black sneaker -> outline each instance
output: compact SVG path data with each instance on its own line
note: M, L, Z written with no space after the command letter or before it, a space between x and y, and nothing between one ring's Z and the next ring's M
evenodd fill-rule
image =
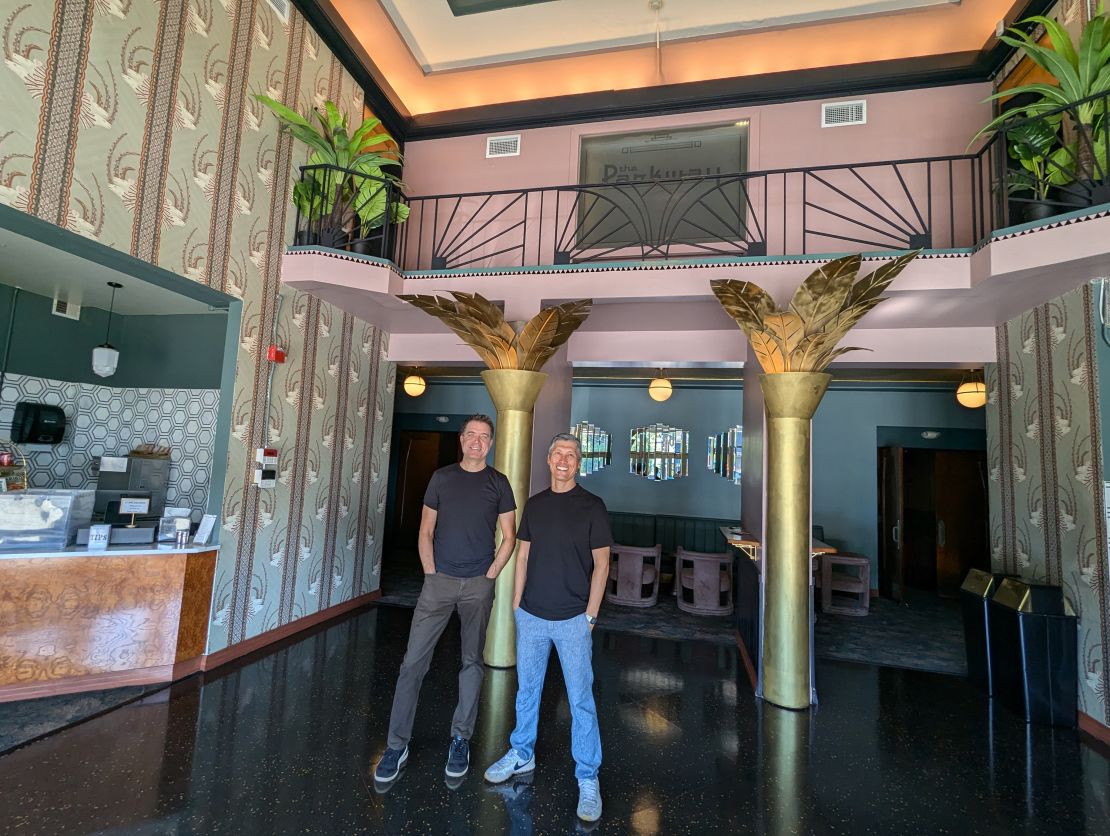
M469 770L469 743L467 739L456 736L451 739L445 773L448 778L458 778L464 776Z
M407 745L401 750L386 748L374 771L374 780L381 783L389 783L396 779L400 770L407 761L409 752Z

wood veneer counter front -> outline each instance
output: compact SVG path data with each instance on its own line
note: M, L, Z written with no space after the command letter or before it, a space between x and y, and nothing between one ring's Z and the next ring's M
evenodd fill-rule
M0 562L0 702L56 693L172 680L174 664L201 656L205 649L216 554L215 548L136 552L132 549L105 552L63 551L44 556L6 555Z

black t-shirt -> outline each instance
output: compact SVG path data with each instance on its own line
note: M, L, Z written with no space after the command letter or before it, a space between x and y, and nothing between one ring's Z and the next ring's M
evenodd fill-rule
M525 586L521 603L522 608L534 616L549 620L565 620L585 613L589 596L591 575L594 567L592 550L612 545L612 539L607 509L599 497L577 485L569 491L560 494L547 489L531 497L525 505L517 538L530 543Z
M512 489L504 474L488 466L477 472L465 471L459 464L453 464L433 472L422 504L438 512L433 538L433 547L436 572L459 578L477 577L487 572L494 558L494 532L499 514L517 509Z

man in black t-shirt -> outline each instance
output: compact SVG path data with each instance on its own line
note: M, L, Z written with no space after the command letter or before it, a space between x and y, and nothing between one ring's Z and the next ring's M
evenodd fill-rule
M607 510L602 500L575 483L582 452L577 437L561 433L552 439L547 460L551 475L551 487L531 497L525 505L519 530L514 599L517 633L517 668L516 727L511 736L509 752L486 770L485 778L495 784L535 769L534 747L537 735L539 705L551 646L556 647L566 684L572 719L572 749L579 786L578 817L595 822L603 810L597 774L601 763L601 746L595 701L592 692L592 635L608 575L611 534Z
M454 610L458 610L461 626L462 664L459 676L459 699L452 722L446 776L459 781L469 768L469 739L474 730L484 669L482 654L494 593L495 580L513 553L515 542L515 499L507 477L485 463L492 446L494 429L491 418L482 414L467 418L460 433L462 461L435 471L426 490L418 540L419 555L425 573L424 584L413 616L407 650L396 685L386 750L375 768L374 777L379 789L393 781L406 762L420 687L429 667L433 651ZM494 526L500 527L502 542L494 553Z

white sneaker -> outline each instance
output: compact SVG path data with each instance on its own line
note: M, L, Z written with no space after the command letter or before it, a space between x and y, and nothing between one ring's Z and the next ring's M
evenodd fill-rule
M484 774L485 779L492 783L501 783L515 775L532 772L535 768L535 755L526 761L522 760L514 749L510 749L503 757L489 767Z
M598 779L581 779L579 783L579 798L577 810L578 817L584 821L589 822L597 821L602 815L602 803Z

